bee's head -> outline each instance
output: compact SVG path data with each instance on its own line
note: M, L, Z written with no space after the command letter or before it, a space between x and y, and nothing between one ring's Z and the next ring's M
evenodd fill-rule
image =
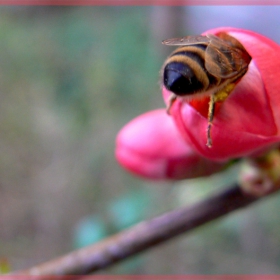
M193 71L187 64L180 62L171 62L167 64L166 65L163 70L163 83L166 88L170 91L179 96L181 96L190 95L200 91L204 88L203 84L198 80Z

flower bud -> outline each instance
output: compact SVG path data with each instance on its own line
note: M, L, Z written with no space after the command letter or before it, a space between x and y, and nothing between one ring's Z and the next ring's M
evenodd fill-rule
M116 156L119 162L127 169L134 173L147 178L160 179L183 179L204 176L217 172L222 169L223 165L231 159L248 156L252 156L264 151L280 141L280 96L278 92L280 87L280 47L276 43L265 37L250 31L232 28L218 28L205 32L205 34L211 33L217 35L221 32L225 32L236 39L241 43L252 58L246 73L236 85L233 90L226 99L216 104L211 132L212 148L206 147L207 139L209 96L203 96L199 99L193 99L176 98L170 109L170 117L163 108L142 115L128 123L119 133L117 139ZM162 92L167 106L172 93L162 86Z
M214 163L200 156L183 140L172 119L167 113L165 109L161 109L152 111L138 117L126 125L118 134L116 144L116 156L120 164L133 173L151 179L179 179L192 178L209 175L221 169L223 165L222 163Z

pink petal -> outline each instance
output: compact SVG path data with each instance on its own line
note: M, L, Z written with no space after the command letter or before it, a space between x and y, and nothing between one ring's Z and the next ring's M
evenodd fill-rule
M279 96L280 81L279 77L280 71L280 46L275 42L266 37L251 31L247 30L235 29L237 28L224 27L226 28L219 28L208 31L214 34L223 31L228 32L232 36L238 39L243 45L252 57L260 73L263 80L265 89L267 93L274 117L274 119L279 131L280 123L280 94Z
M196 153L192 149L182 138L174 124L172 118L167 115L165 110L161 109L143 114L130 122L120 131L117 137L116 156L119 162L128 170L138 175L154 179L178 179L191 178L208 175L221 169L223 163L214 163L201 157Z

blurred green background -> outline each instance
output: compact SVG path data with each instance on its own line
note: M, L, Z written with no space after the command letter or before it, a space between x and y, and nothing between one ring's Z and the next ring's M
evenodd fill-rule
M164 106L159 87L159 71L164 60L171 50L161 45L162 39L200 33L212 27L227 25L252 29L276 38L280 35L273 31L279 24L279 8L253 7L224 7L228 12L218 11L218 7L34 7L2 7L0 9L0 231L0 266L7 260L13 270L23 269L100 240L138 222L182 205L190 204L235 181L237 174L236 168L203 180L192 180L175 183L158 183L146 181L132 176L120 168L114 158L115 137L122 126L141 113ZM106 270L102 273L147 274L187 274L280 273L280 252L279 197L275 196L242 211L210 224ZM251 19L257 14L269 20L253 25Z

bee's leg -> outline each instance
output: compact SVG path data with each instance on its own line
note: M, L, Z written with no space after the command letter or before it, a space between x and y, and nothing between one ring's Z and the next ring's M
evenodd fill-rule
M177 97L176 95L172 93L169 98L168 100L168 104L166 110L167 114L170 115L170 112L171 108Z
M208 112L208 118L207 135L207 141L206 146L210 148L212 147L211 130L214 115L215 107L215 103L216 99L214 94L213 93L210 97Z
M228 84L221 90L211 95L210 98L208 112L208 117L207 136L207 141L206 146L210 148L212 147L211 129L213 121L214 114L215 108L215 103L218 102L222 102L227 98L234 88L235 87L235 83L231 83L229 84Z

